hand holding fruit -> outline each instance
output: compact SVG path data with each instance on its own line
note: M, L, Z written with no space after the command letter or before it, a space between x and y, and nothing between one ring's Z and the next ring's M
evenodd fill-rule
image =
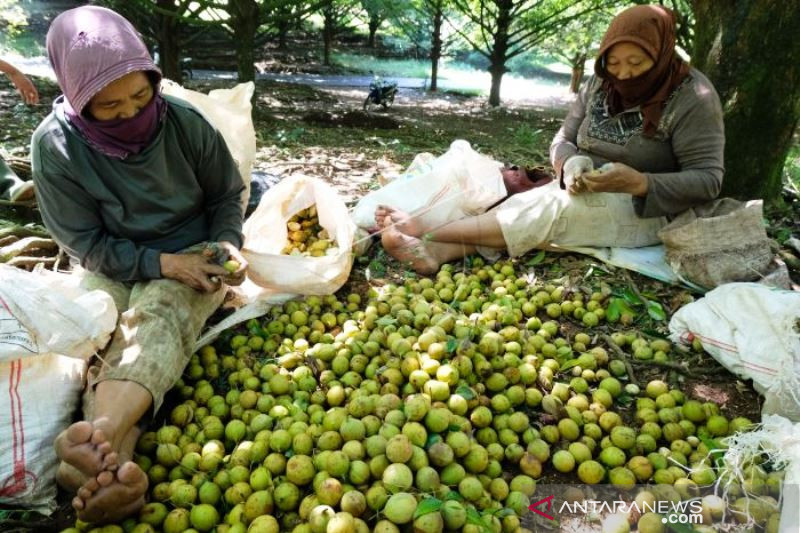
M208 257L201 253L169 254L161 253L160 258L161 273L163 278L177 280L201 292L213 292L220 287L219 278L228 275L228 271L218 264L210 261ZM213 278L218 278L215 282Z
M224 250L228 255L228 259L222 264L226 272L225 281L228 285L239 285L244 281L246 272L248 267L248 263L241 253L238 248L231 243L223 240L220 244Z
M626 193L635 196L645 196L648 189L648 181L645 175L628 166L621 163L614 163L606 166L601 169L580 175L574 186L570 187L570 194L576 194L582 192L601 192Z

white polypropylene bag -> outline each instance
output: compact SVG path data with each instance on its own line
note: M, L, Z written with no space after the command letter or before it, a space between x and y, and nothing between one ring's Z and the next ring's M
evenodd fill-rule
M762 414L778 414L796 422L800 420L800 292L780 290L753 283L730 283L721 286L707 293L704 298L683 307L672 318L670 323L671 339L688 345L696 338L700 340L705 351L731 372L743 379L752 379L756 390L765 397Z
M26 507L49 515L56 507L57 489L55 479L58 462L53 446L56 436L71 423L83 386L87 364L86 360L54 354L47 354L0 362L0 388L3 392L0 396L0 504L16 507Z
M411 213L421 213L419 218L425 227L433 228L464 217L480 214L507 194L500 170L502 164L474 151L466 140L456 140L442 156L433 159L429 154L419 154L406 173L378 190L371 192L362 198L352 211L352 218L358 227L367 229L375 226L374 214L378 205L387 205Z
M49 353L57 353L84 359L95 353L107 343L116 326L117 310L111 296L102 291L87 291L80 288L78 277L48 271L30 272L0 264L0 362Z
M255 88L254 82L239 84L232 88L212 90L207 94L187 89L173 81L164 79L161 84L163 94L181 99L191 104L221 133L232 156L236 163L246 187L243 199L243 205L247 206L251 176L251 171L256 151L256 136L252 116L252 106L251 101Z
M249 263L248 278L259 286L286 294L309 295L325 295L334 293L347 281L353 262L352 248L356 229L343 200L331 186L318 179L301 175L295 175L284 179L265 193L256 209L243 226L244 241L243 254ZM315 204L320 224L335 241L338 253L319 257L290 256L281 253L287 242L287 222L294 214Z

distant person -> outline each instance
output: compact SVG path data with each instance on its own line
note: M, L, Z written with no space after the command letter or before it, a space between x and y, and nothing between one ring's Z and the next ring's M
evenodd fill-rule
M0 199L18 201L31 199L34 195L33 182L20 179L1 157L0 159ZM39 101L38 91L30 79L14 66L0 59L0 71L8 77L19 93L24 103L35 106Z
M72 502L80 519L92 523L116 522L136 512L144 505L148 477L132 459L141 426L160 408L165 394L181 376L204 323L225 298L224 278L229 283L241 283L248 265L241 255L244 183L222 136L190 104L160 95L161 75L136 29L120 15L103 7L85 6L63 12L53 20L47 35L47 51L63 95L55 100L52 113L39 125L32 138L33 175L44 225L80 268L84 288L103 290L113 297L120 315L118 326L104 355L90 367L83 402L83 420L70 425L56 440L55 449L61 461L57 477L61 485L77 494ZM230 276L218 261L230 258L240 265Z
M550 158L561 186L570 195L545 187L514 195L497 207L481 215L462 219L438 228L426 228L413 216L383 205L376 210L376 222L382 229L382 246L395 258L408 263L419 273L434 273L441 264L478 251L487 252L505 250L514 257L547 245L639 247L659 243L657 233L675 214L718 197L723 179L724 130L721 105L714 87L704 75L690 66L675 52L675 17L671 10L654 4L628 8L613 19L603 39L595 64L595 73L583 87L550 147ZM547 201L564 207L547 211ZM593 172L588 172L607 163L614 163Z

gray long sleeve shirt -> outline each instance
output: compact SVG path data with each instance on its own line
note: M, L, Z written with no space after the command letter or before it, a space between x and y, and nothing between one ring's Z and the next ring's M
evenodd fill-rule
M167 96L169 107L156 138L144 151L122 160L106 156L91 148L76 129L66 120L59 98L54 105L54 110L39 126L32 137L32 167L37 197L45 225L58 243L87 270L101 273L117 281L135 281L161 278L160 254L175 252L204 241L228 241L241 248L243 211L241 199L244 184L222 136L190 104Z
M638 107L611 116L606 105L606 96L601 87L601 80L593 76L584 86L550 147L550 160L558 175L562 176L562 167L568 158L577 154L591 156L596 168L609 161L623 163L645 174L649 183L646 196L633 198L634 208L640 217L673 216L689 208L716 198L720 191L724 170L723 164L724 136L723 115L719 98L710 81L696 69L691 69L690 74L667 100L655 137L648 138L643 135L643 119Z

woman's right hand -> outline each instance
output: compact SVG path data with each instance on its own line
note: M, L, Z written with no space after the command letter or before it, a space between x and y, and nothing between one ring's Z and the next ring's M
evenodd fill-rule
M221 287L221 279L230 273L221 266L208 260L205 256L196 253L182 254L169 254L161 253L160 260L162 277L175 280L185 284L199 291L206 292L213 292ZM212 277L216 277L216 281L212 280Z

